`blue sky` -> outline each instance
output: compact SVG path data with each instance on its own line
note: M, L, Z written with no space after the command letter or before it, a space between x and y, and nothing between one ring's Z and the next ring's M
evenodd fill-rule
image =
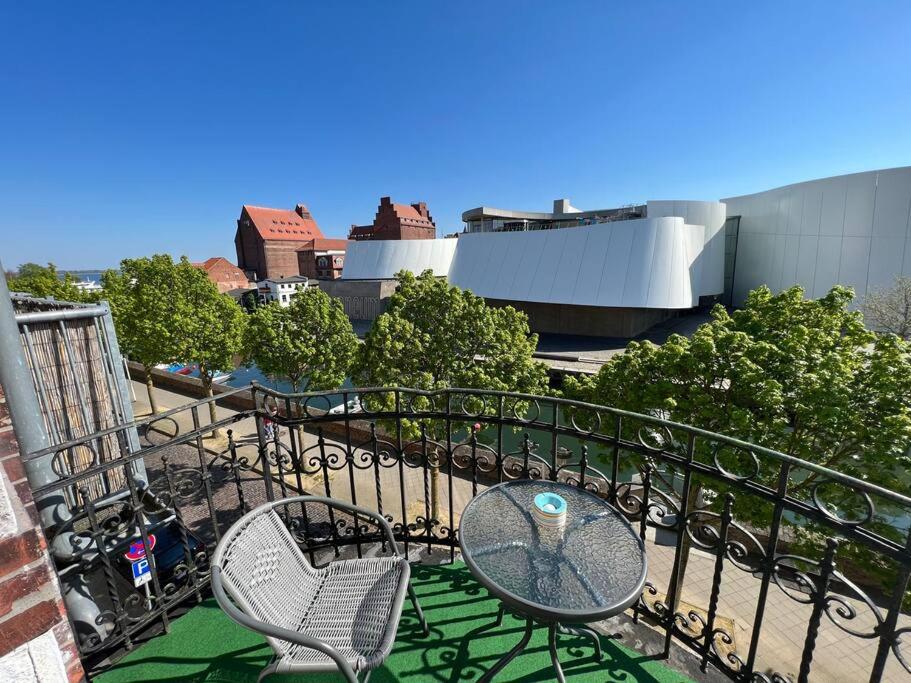
M827 175L911 164L911 2L708 3L360 2L336 3L70 3L5 3L0 10L0 204L0 258L8 269L24 261L53 262L64 268L108 267L125 257L164 252L196 258L233 254L234 222L243 203L283 207L305 202L328 236L343 236L351 223L370 222L382 194L401 202L427 201L441 234L461 229L460 212L481 205L546 211L554 198L568 197L579 207L597 208L660 198L715 199Z

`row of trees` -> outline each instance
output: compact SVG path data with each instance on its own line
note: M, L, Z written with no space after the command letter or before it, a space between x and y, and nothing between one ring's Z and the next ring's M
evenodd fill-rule
M77 279L70 273L60 273L51 262L44 266L33 263L26 263L19 266L18 270L5 273L9 291L28 293L35 297L46 298L50 297L66 301L89 302L97 301L99 297L97 293L86 292L76 287Z
M798 286L775 295L763 287L751 292L743 308L730 314L720 305L691 338L673 335L662 345L634 341L590 378L568 378L563 391L567 397L653 414L757 443L895 489L904 487L896 472L911 464L906 451L911 438L911 346L898 335L871 333L859 312L850 310L852 290L837 286L821 299L807 300ZM264 373L288 378L294 391L334 389L350 376L360 386L405 386L429 390L452 387L504 390L541 394L547 391L546 367L532 358L537 343L524 314L513 309L488 307L483 300L428 273L398 273L399 287L360 345L340 304L315 287L301 291L285 309L277 305L260 306L249 316L184 258L176 263L167 255L123 260L120 270L103 275L104 296L111 302L120 343L130 357L150 369L157 364L177 361L198 363L203 384L210 395L214 373L232 370L240 359L256 363ZM24 267L11 285L43 296L72 285L51 270ZM899 289L892 296L893 309L905 310ZM151 374L146 372L152 405Z
M428 272L416 276L407 272L399 273L399 286L387 309L360 344L340 303L315 286L298 292L286 308L275 303L256 307L249 316L230 296L220 294L204 273L184 258L175 263L168 255L123 260L119 271L107 271L102 278L105 298L110 301L121 346L130 358L144 365L150 403L156 411L151 369L158 364L175 362L196 363L207 395L211 396L214 374L234 369L238 362L255 363L264 373L288 379L294 392L335 389L351 376L359 385L398 385L431 390L451 386L544 393L547 388L545 367L531 358L538 340L529 330L527 317L511 308L488 308L481 298L452 286Z

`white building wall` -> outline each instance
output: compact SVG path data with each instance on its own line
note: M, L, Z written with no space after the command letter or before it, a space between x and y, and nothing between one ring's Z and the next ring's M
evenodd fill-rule
M742 303L750 290L765 283L776 292L795 284L801 285L810 297L822 297L835 283L854 287L860 304L867 291L889 285L898 274L911 275L911 251L908 247L911 236L911 166L834 177L795 184L755 194L723 199L729 216L741 215L733 295L734 304Z
M458 240L453 238L428 240L409 240L355 241L349 242L342 274L342 279L392 279L399 270L409 270L418 274L429 268L438 276L447 276Z
M599 306L673 309L690 308L697 305L702 290L713 289L702 281L706 263L713 273L717 264L709 264L705 257L705 226L685 224L683 217L650 217L571 228L525 232L466 233L461 235L449 273L450 283L487 298L545 303ZM723 249L718 255L723 271ZM712 293L721 294L721 284Z
M719 202L676 200L648 200L646 217L652 218L677 216L683 218L685 223L695 226L704 226L703 247L701 259L702 274L699 295L704 296L716 295L722 293L724 288L724 226L727 215L726 204Z

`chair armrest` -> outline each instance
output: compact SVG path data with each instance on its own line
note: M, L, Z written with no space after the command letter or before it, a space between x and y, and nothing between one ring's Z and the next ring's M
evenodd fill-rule
M234 621L244 627L267 636L275 638L319 651L331 658L336 664L343 675L350 681L357 681L356 674L349 664L335 648L328 644L301 633L261 621L240 610L228 596L223 585L221 574L222 568L218 565L213 565L211 569L211 586L216 599L223 611Z
M343 511L372 519L382 528L395 554L400 557L405 557L400 551L394 537L391 527L386 519L377 512L329 497L307 495L281 499L270 503L271 508L292 503L319 503Z

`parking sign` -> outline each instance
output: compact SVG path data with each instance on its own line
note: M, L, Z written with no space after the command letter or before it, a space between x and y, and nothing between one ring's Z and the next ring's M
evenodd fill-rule
M151 581L151 573L149 561L144 558L132 563L131 562L132 573L135 587L141 586Z

